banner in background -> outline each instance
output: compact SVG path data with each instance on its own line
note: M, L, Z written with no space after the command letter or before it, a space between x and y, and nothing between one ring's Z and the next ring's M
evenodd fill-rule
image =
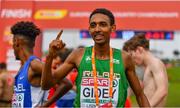
M114 32L111 34L111 38L114 39L123 39L128 40L134 36L136 34L140 33L144 33L147 39L156 40L173 40L174 38L174 32L170 31L129 31L125 30L121 31L120 30L116 30L116 32ZM88 30L81 30L80 33L80 37L81 39L85 39L92 38L92 36L90 35Z
M1 54L0 58L0 62L5 62L7 63L7 67L8 71L12 72L12 73L17 71L18 68L19 70L20 62L16 61L15 59L14 52L12 46L12 35L10 31L11 26L17 22L20 21L33 21L33 7L34 2L30 1L23 2L21 1L1 1L1 6L0 16L1 14L0 21L0 28L1 26L0 33L0 43L1 41L0 50L0 54ZM41 41L42 36L39 36L37 40L36 41L38 44L35 48L34 50L36 50L34 54L40 57L41 57Z
M0 34L0 43L1 41L0 50L0 61L12 61L13 52L12 47L12 37L10 31L11 26L18 21L27 20L35 22L42 30L51 29L77 29L81 30L84 29L88 29L89 16L92 11L96 8L100 8L101 7L106 8L110 10L114 13L116 20L117 30L142 30L151 31L155 30L166 31L171 31L180 30L180 1L11 1L1 0L0 3ZM35 49L36 55L41 56L41 44L38 44ZM37 43L41 43L42 37L38 37Z
M124 30L179 30L180 28L180 1L96 1L98 2L92 1L69 1L53 2L47 1L45 2L35 2L33 18L37 24L41 25L42 28L67 28L82 29L86 29L88 28L89 16L92 11L96 8L104 7L112 11L115 16L116 20L117 29Z

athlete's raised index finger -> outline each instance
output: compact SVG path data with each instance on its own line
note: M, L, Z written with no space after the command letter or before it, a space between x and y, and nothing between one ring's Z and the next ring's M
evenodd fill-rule
M61 30L58 35L57 34L56 40L59 40L63 32L63 30Z

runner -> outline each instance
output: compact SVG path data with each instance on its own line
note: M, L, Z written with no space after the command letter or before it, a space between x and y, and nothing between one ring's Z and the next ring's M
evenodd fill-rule
M131 53L133 59L137 66L139 66L143 67L144 71L143 84L144 92L148 99L152 107L164 107L166 102L166 98L168 93L168 79L166 70L165 66L162 61L154 56L153 55L149 50L149 40L146 39L144 34L140 33L138 34L137 34L128 41L125 43L125 47L129 53Z
M21 61L21 67L19 70L19 71L15 77L14 92L12 103L12 107L33 107L41 105L46 101L47 101L46 92L46 91L41 89L41 83L40 85L41 79L41 77L43 66L44 68L43 64L40 59L33 55L33 49L35 45L35 41L36 37L40 34L40 29L35 25L31 22L26 21L28 22L20 21L22 22L18 22L10 28L13 35L13 46L14 52L16 59ZM66 84L67 86L71 83L66 82L65 86Z
M78 75L76 79L77 95L74 104L75 107L122 107L124 106L127 94L127 89L128 85L127 78L135 94L138 102L141 107L149 106L149 103L141 88L137 78L134 72L134 65L130 56L126 52L110 47L110 37L111 33L115 31L116 27L113 14L109 10L102 8L99 9L95 9L91 14L89 18L89 31L94 41L94 46L83 48L78 48L72 52L61 66L59 66L55 72L51 73L51 66L53 58L58 50L62 49L65 45L60 38L62 31L59 34L56 39L51 42L49 49L49 53L47 57L43 74L42 81L42 87L49 87L49 88L55 84L55 80L60 80L64 78L73 68L77 68L78 72ZM54 83L46 83L50 81Z

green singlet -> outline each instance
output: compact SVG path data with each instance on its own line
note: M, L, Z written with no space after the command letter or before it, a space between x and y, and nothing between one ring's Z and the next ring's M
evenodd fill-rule
M74 103L74 107L96 107L95 98L94 86L94 82L92 68L92 63L91 59L92 51L92 47L87 47L86 46L85 51L80 64L78 68L78 75L76 79L77 93L76 99L75 99ZM125 101L126 101L128 84L125 73L122 59L121 50L115 49L113 49L113 61L114 66L113 71L114 69L113 90L113 96L112 103L113 107L124 107ZM110 63L110 59L104 60L95 59L96 65L97 74L98 78L98 88L99 100L100 106L110 102L109 93L109 77Z

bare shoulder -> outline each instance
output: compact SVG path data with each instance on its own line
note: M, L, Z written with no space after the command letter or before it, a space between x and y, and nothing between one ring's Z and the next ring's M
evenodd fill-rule
M32 74L32 78L34 75L41 75L42 73L42 71L44 64L41 60L37 59L35 59L31 61L29 73L30 77Z
M43 62L39 59L35 59L31 61L31 65L43 64Z
M41 68L43 66L43 62L42 61L38 59L35 59L31 61L31 68L34 69L38 68L39 66Z
M72 52L68 57L65 62L74 63L78 68L79 65L85 50L85 48L78 48L72 51Z
M84 54L84 52L85 48L78 48L74 50L73 49L73 53L72 51L73 55L79 55L80 56Z
M166 69L166 68L163 62L158 58L154 57L151 61L150 63L152 64L149 64L150 71L151 69L152 71L152 72L161 71L165 71ZM154 69L156 71L153 71Z

